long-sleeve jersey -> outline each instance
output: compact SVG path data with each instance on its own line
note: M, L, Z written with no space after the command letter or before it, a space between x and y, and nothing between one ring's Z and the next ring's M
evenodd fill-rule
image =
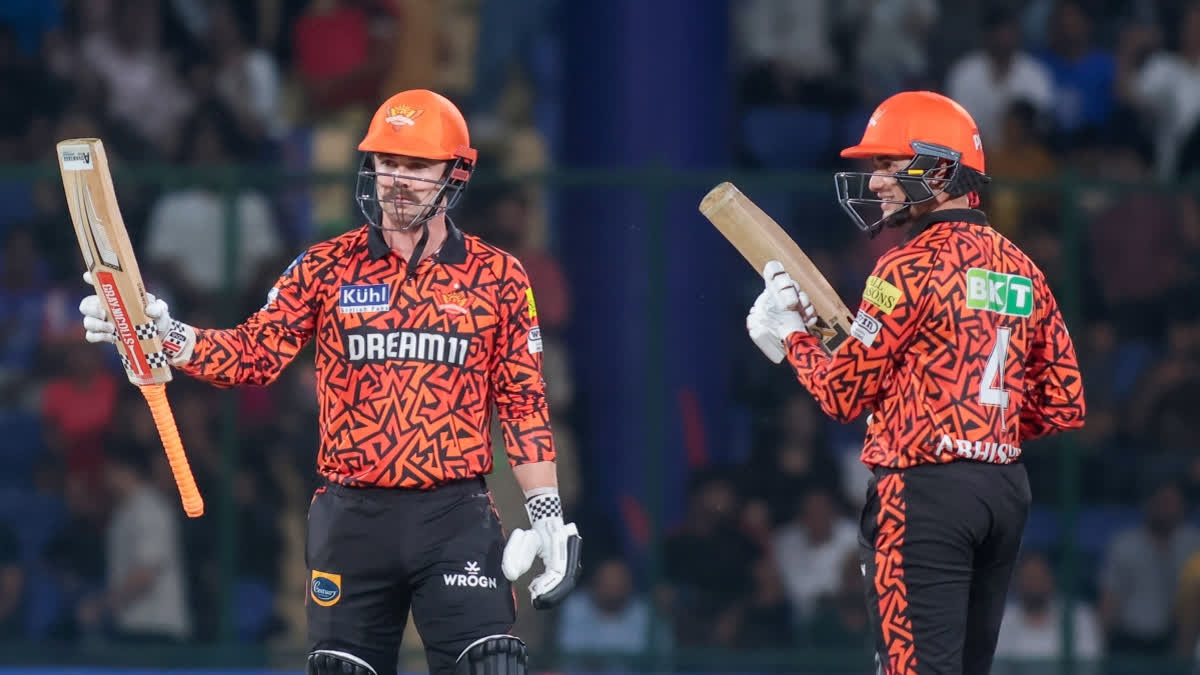
M310 247L291 264L268 294L268 302L239 326L225 330L198 329L194 355L180 370L219 386L271 383L313 336L320 436L317 470L330 481L347 485L426 489L453 480L489 473L493 467L490 437L491 407L495 403L510 465L556 459L542 377L542 344L534 298L526 273L515 257L447 224L447 237L439 251L419 264L411 277L406 275L405 261L390 249L376 229L365 226Z
M1020 459L1022 441L1082 426L1086 407L1074 345L1042 271L1019 248L989 226L983 213L974 209L934 211L914 224L918 234L881 256L867 282L849 338L830 356L823 353L816 338L801 332L788 336L788 359L797 376L828 415L844 423L870 412L861 460L867 465L899 468L964 459L1006 464Z

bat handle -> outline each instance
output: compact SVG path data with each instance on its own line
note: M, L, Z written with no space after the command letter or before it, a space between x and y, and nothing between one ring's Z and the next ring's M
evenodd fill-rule
M165 384L153 384L139 387L149 406L179 491L184 509L189 518L199 518L204 512L204 503L199 491L182 445L173 414L166 396Z

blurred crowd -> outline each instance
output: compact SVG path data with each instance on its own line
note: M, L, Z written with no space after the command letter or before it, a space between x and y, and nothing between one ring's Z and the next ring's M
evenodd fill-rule
M556 3L485 0L41 0L3 3L0 17L0 164L50 168L38 181L0 174L0 462L0 637L18 639L170 643L211 641L221 635L222 597L232 597L233 636L242 641L297 640L303 633L303 518L315 479L316 414L310 349L271 387L222 392L181 377L170 385L171 402L201 489L212 505L228 494L233 512L185 520L145 404L125 382L114 351L85 345L75 309L85 289L51 148L59 138L101 136L117 169L145 164L203 170L233 164L251 169L228 204L219 185L135 173L118 181L119 202L151 291L169 300L174 314L198 326L231 326L258 308L276 277L305 245L358 224L346 181L311 186L272 178L281 170L353 173L358 135L379 99L418 85L444 91L465 108L485 171L507 176L551 166L559 132L551 77ZM1167 0L1033 0L1006 4L928 0L744 0L730 4L738 134L729 140L741 168L827 171L843 165L836 150L855 141L875 103L900 88L932 88L958 99L979 122L994 185L983 201L993 225L1034 256L1073 313L1089 406L1088 426L1073 438L1077 464L1054 439L1025 448L1037 499L998 648L1002 658L1055 658L1061 646L1060 620L1070 613L1076 653L1194 657L1200 647L1200 479L1200 201L1184 184L1200 165L1200 4ZM867 654L868 636L857 543L866 472L856 459L863 428L829 423L786 370L766 363L747 340L734 340L733 437L719 441L742 449L738 464L690 467L686 513L662 541L662 583L652 588L612 535L588 540L585 585L550 616L523 612L517 630L535 646L630 656L652 644L757 649L808 646ZM457 223L520 256L537 292L566 502L577 505L587 496L573 455L596 450L572 436L573 389L564 334L573 313L568 279L555 257L546 193L536 184L513 181L472 189ZM763 197L781 222L825 219L829 227L795 233L847 299L855 298L876 257L898 241L895 232L860 238L823 187ZM491 482L502 513L521 514L521 497L503 474ZM1076 515L1060 511L1060 495L1073 484L1084 504ZM237 225L233 267L222 235L229 208ZM222 548L216 528L236 522L236 545ZM580 522L585 534L631 525Z

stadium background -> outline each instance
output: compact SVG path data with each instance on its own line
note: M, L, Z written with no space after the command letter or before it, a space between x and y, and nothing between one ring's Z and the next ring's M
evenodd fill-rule
M209 508L205 519L184 520L144 404L124 379L112 350L83 343L76 306L85 293L52 148L63 137L102 136L113 158L122 209L152 291L169 299L175 316L200 326L231 326L260 306L275 277L305 245L360 224L351 195L357 141L378 102L400 88L430 87L448 94L467 113L482 162L456 222L518 254L531 272L546 342L546 365L565 499L585 538L586 582L563 609L535 615L522 588L519 626L538 671L868 673L852 533L865 482L856 454L863 428L828 424L784 368L771 367L744 336L744 312L759 289L755 275L695 210L713 184L730 178L784 225L850 301L894 232L867 241L837 209L831 176L877 101L898 88L928 87L957 97L979 120L994 184L983 202L995 226L1023 246L1051 277L1081 354L1090 414L1084 432L1026 446L1036 499L995 673L1193 673L1200 644L1200 414L1200 213L1194 184L1200 112L1200 10L1181 0L1093 0L996 3L925 0L609 0L8 0L0 5L0 600L0 673L94 673L109 668L296 671L303 654L303 518L314 481L315 419L310 347L272 387L223 392L178 377L168 391ZM93 608L112 571L108 537L164 551L184 593L156 634L114 635ZM171 515L166 528L132 530L111 518L124 502L104 482L105 467L134 464L149 458L148 504ZM502 465L491 483L504 518L522 521L521 499ZM402 665L422 671L418 637L410 629Z

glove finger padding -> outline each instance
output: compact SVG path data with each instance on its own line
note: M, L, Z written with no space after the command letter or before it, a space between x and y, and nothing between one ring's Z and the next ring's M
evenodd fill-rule
M530 569L541 548L541 539L537 533L521 529L514 529L508 539L502 555L502 570L505 576L510 582L515 581Z
M103 322L107 319L107 309L101 301L98 296L93 294L86 297L80 302L79 309L80 313L86 318L93 318Z
M545 571L531 582L530 591L534 607L539 610L553 608L562 602L575 587L581 572L581 551L582 541L575 524L565 525L554 539L549 551L544 550L542 555Z
M170 331L172 322L166 302L157 298L152 294L147 293L148 304L145 309L146 315L155 322L156 328L161 335L164 335Z

